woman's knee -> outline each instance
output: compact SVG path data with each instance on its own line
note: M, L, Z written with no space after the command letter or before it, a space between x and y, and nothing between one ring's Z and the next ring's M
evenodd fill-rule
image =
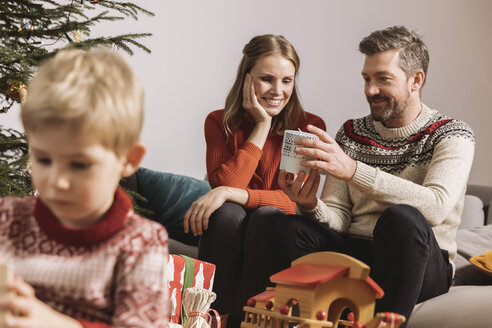
M209 219L209 225L208 230L238 230L242 227L247 216L246 210L240 205L235 203L230 202L226 202L212 214Z
M212 262L220 262L219 258L226 258L230 256L234 258L239 258L241 253L244 234L244 226L247 215L243 207L235 203L226 202L210 216L208 227L200 238L198 258Z
M286 215L283 211L277 208L269 206L265 206L257 209L253 211L250 215L248 219L247 228L247 234L260 234L266 231L271 226L275 226L280 219Z
M287 215L283 211L278 208L271 206L264 206L256 209L251 213L250 218L252 220L260 219L260 220L264 217L274 216L279 215Z

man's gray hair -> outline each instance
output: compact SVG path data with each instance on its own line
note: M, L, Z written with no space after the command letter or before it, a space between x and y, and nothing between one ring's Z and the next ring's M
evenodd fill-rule
M422 69L426 77L429 63L429 55L428 50L420 34L414 31L409 31L405 26L393 26L385 29L374 31L368 36L362 39L359 45L359 51L365 55L370 56L382 52L395 49L400 50L400 66L407 76L407 77Z

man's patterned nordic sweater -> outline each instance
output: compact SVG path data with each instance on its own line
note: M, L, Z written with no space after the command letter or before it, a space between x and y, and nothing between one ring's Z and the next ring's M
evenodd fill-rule
M413 165L426 165L431 161L436 144L440 142L443 138L447 138L453 136L467 138L474 144L475 141L473 132L467 124L461 121L450 118L434 110L425 109L431 112L429 121L416 133L410 139L405 133L405 129L393 129L396 131L394 135L386 136L382 136L376 131L374 123L371 116L346 121L337 134L337 140L344 152L354 159L380 169L386 172L396 174L404 170ZM397 133L401 133L400 137Z

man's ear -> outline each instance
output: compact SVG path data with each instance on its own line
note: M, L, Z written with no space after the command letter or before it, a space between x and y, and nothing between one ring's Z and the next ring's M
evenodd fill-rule
M415 73L413 77L413 81L411 86L411 90L414 91L419 91L422 87L424 83L425 78L425 74L424 72L420 70Z
M122 172L122 177L127 177L131 175L138 169L143 158L146 152L146 147L140 143L135 143L130 149L127 153L125 159Z

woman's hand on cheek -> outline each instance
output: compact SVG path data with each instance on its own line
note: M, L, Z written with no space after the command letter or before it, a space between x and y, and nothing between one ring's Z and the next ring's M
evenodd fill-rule
M184 230L186 234L191 230L194 236L202 235L204 230L208 229L208 225L209 219L213 212L223 205L227 198L227 187L220 186L211 190L194 202L192 204L184 217Z
M250 114L256 123L264 123L271 124L271 117L264 108L259 102L255 92L254 84L252 75L249 73L247 73L245 79L243 87L243 101L242 105L245 110Z

